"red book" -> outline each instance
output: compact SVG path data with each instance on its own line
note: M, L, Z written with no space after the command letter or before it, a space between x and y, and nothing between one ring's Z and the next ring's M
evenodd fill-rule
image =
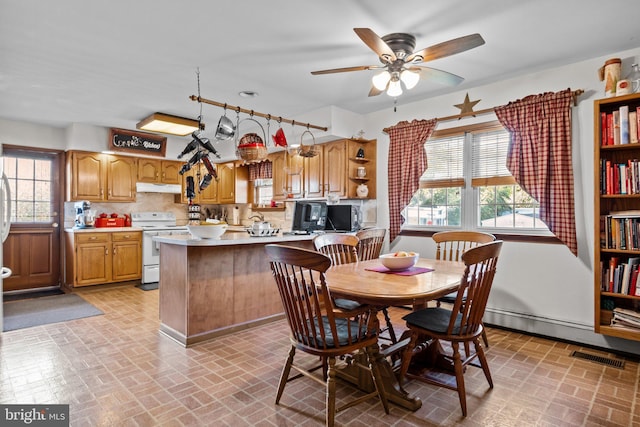
M607 120L607 116L605 112L601 112L601 145L604 146L608 145L608 141L607 134L608 136Z
M614 133L613 114L611 113L607 113L607 132L608 130L607 139L607 145L614 145Z
M633 266L635 267L632 273L631 281L630 282L628 295L636 295L637 284L638 272L639 274L638 266Z
M617 267L619 262L619 258L617 257L611 257L610 261L609 262L609 292L614 292L614 279L615 271Z

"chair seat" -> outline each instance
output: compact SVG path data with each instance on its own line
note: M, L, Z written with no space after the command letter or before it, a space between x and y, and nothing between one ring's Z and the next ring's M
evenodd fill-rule
M438 307L434 308L429 308L418 310L404 316L403 319L410 325L439 334L446 334L452 314L451 310ZM458 314L456 320L453 332L453 334L458 334L460 330L461 314Z
M457 297L457 292L453 292L451 293L446 295L440 298L438 298L438 301L441 302L450 304L454 304ZM466 290L463 296L463 302L466 301Z
M335 308L336 307L346 311L351 311L359 308L363 306L364 305L356 301L345 299L340 298L336 298L334 301Z
M352 342L354 337L362 336L363 337L367 337L366 330L366 324L359 327L358 322L349 322L345 319L337 318L335 321L336 328L338 336L338 342L340 346L346 346L350 345L350 336ZM329 319L323 315L322 320L326 337L324 342L319 331L317 320L314 321L315 325L313 329L317 331L315 338L316 343L316 347L320 347L335 348L335 340L332 334ZM313 341L314 339L313 335L309 335L307 340L302 340L305 342ZM309 331L311 331L312 327L308 327Z

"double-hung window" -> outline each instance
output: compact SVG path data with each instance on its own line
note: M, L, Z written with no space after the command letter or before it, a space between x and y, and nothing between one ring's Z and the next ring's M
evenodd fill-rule
M506 167L506 157L509 145L509 133L497 122L492 122L437 131L426 141L427 168L420 180L420 187L403 212L405 220L404 227L435 230L448 229L473 229L496 233L549 235L548 227L539 219L539 204L518 185Z

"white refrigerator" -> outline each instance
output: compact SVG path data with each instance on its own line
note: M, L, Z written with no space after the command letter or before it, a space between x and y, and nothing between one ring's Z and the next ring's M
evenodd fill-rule
M2 147L0 144L0 212L1 216L0 221L0 232L2 243L5 241L8 236L10 227L11 204L11 200L9 182L4 172L4 159L2 155ZM3 266L3 244L0 245L0 267L2 268L0 278L0 334L3 330L3 279L11 275L11 270Z

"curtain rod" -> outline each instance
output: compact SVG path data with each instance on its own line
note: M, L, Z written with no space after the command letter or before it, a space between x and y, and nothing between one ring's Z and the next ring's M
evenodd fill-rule
M500 107L493 107L486 109L465 113L437 118L435 120L439 122L454 120L463 118L471 116L482 115L492 113L496 110L494 109ZM585 92L583 89L579 89L572 92L573 102L575 107L577 104L577 97ZM390 129L388 126L387 128L383 128L383 132L387 134Z
M280 122L289 123L295 126L301 126L309 128L312 128L324 131L328 131L328 128L308 123L298 122L294 120L283 118L280 116L273 116L270 114L266 114L258 112L251 110L247 110L240 107L218 102L204 98L192 94L189 98L193 101L196 101L220 107L222 108L257 116L265 118L269 120L275 120L280 123Z

